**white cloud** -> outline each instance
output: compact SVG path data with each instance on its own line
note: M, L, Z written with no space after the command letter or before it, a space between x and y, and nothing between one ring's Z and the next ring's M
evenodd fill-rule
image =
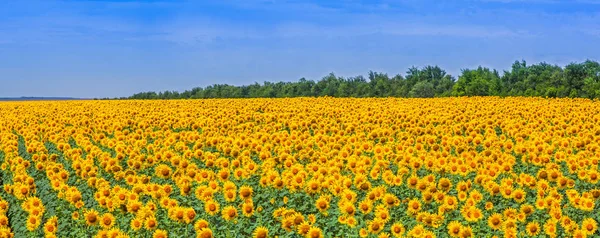
M599 37L600 37L600 29L596 28L594 29L581 29L580 31L585 34L594 36Z
M492 2L509 3L559 3L562 1L558 0L480 0L478 1L485 2Z
M161 33L160 39L182 44L197 44L210 43L217 39L239 39L272 40L303 37L307 38L324 39L338 37L353 37L380 34L384 36L442 36L484 38L515 37L530 37L535 34L522 30L514 30L498 27L486 27L474 25L455 25L429 24L405 22L380 22L351 24L331 26L300 22L281 23L271 27L243 27L206 21L196 22L189 24L182 24L168 25L161 27Z

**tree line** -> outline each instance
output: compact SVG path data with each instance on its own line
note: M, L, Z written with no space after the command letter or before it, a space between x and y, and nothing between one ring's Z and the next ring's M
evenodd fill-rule
M588 60L581 63L571 63L563 67L549 64L545 62L529 65L524 61L517 61L513 63L511 69L500 74L497 70L479 66L475 69L463 69L457 79L438 66L410 67L404 76L398 74L391 77L384 73L370 71L367 77L359 76L346 78L337 76L332 73L317 81L309 80L302 78L296 82L267 82L241 86L236 86L225 84L216 84L202 88L198 87L181 92L174 91L152 92L143 92L132 95L128 99L185 99L208 98L264 98L329 96L338 97L418 97L475 96L527 96L600 98L600 65L597 61Z

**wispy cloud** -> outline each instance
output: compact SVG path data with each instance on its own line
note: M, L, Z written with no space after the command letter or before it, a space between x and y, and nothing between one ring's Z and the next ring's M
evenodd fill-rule
M486 2L490 2L511 3L533 3L552 4L557 4L561 3L568 4L600 4L600 0L479 0L477 1Z
M209 44L219 40L267 40L305 38L323 39L340 38L350 38L360 36L380 35L384 36L442 36L476 38L522 38L535 36L535 34L524 30L513 30L506 28L487 27L472 25L435 25L431 24L391 22L385 23L353 25L331 26L322 26L314 24L298 22L284 23L269 27L243 27L203 22L186 25L162 27L160 33L154 39L167 41L185 45L202 44Z
M585 34L593 36L600 37L600 28L592 28L590 29L581 29L580 31Z
M560 0L480 0L478 1L485 2L492 2L509 3L559 3L562 1ZM562 2L564 2L563 0Z
M442 36L465 37L487 38L490 37L526 37L532 35L526 31L518 31L502 28L496 28L473 25L460 25L442 24L436 25L432 24L393 22L384 22L380 23L327 27L323 27L316 25L296 23L298 24L283 24L277 27L277 30L273 32L273 37L301 37L305 36L338 37L351 37L356 36L378 34L394 36Z

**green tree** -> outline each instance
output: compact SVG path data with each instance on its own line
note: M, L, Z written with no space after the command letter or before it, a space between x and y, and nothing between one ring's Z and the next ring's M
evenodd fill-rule
M411 97L424 98L430 98L435 96L435 91L434 86L432 83L425 81L420 81L414 85L409 94Z
M581 63L571 63L563 67L542 62L538 64L529 65L524 61L515 61L510 70L504 71L502 76L495 70L482 67L475 69L463 69L457 81L438 66L426 66L422 68L412 67L407 70L406 76L396 75L391 78L385 73L370 71L367 78L360 76L346 78L338 77L332 73L315 82L302 78L295 82L265 82L261 84L255 83L250 85L238 86L223 84L216 84L205 87L197 87L180 93L176 91L150 92L137 93L128 98L135 99L166 99L189 98L247 98L270 97L305 97L320 96L353 97L430 97L433 90L433 96L484 96L488 95L503 96L531 96L600 98L600 64L595 61L588 60Z
M492 70L480 66L476 70L472 70L466 69L462 71L462 74L457 81L453 88L453 95L458 96L477 96L500 95L502 84L502 82L498 73L496 70Z

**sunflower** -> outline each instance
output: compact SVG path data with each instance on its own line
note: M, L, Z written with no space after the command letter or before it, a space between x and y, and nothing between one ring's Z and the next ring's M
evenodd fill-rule
M27 219L26 226L27 230L32 231L36 230L39 226L41 222L41 221L38 217L34 216L29 216Z
M488 211L494 208L494 204L491 202L486 202L485 205L485 210L489 210Z
M416 189L417 185L419 181L419 178L414 174L412 175L407 179L407 183L408 187L412 189Z
M544 200L540 198L538 198L535 203L535 205L536 209L541 210L547 209L546 208L546 204Z
M408 232L408 236L411 237L422 237L425 233L427 231L422 224L420 224L415 226Z
M177 206L170 209L169 210L169 216L171 219L179 222L183 221L185 215L184 208Z
M201 219L197 220L194 224L194 229L197 231L199 231L205 228L208 228L209 224L205 219Z
M456 197L452 196L445 196L444 203L444 205L443 205L446 209L447 210L453 210L457 208L458 206L458 201ZM410 206L410 203L409 204Z
M583 231L587 234L590 235L594 234L597 230L598 229L598 225L596 221L592 218L586 218L582 221L581 230Z
M448 231L448 235L452 237L459 237L461 233L462 224L460 222L456 221L451 221L448 225L447 227Z
M347 215L341 215L340 217L339 215L337 219L340 224L346 224Z
M282 198L284 204L287 204L289 200L290 199L286 196L284 196L283 199Z
M385 204L390 207L395 206L397 206L399 204L399 200L395 195L388 193L387 193L383 196L383 200L384 204Z
M352 216L355 214L356 210L352 202L343 202L342 207L341 205L342 213Z
M253 232L253 237L256 238L264 238L268 237L269 229L263 226L258 226Z
M242 211L243 215L247 217L251 217L254 213L254 207L252 202L244 202L242 206Z
M380 219L386 223L391 219L390 213L388 209L384 206L382 205L378 205L378 206L375 210L375 217Z
M100 224L104 229L108 229L112 227L113 226L115 221L115 217L110 213L105 213L100 219Z
M500 190L501 195L506 199L508 199L512 198L513 192L513 188L510 186L503 186Z
M288 216L293 219L293 225L298 225L304 222L304 216L300 213L295 213L295 214Z
M459 237L463 238L472 237L474 236L472 229L470 226L462 226L460 232Z
M414 215L418 213L419 212L421 208L421 204L418 199L413 199L408 202L408 211L407 209L408 214Z
M400 237L404 234L405 230L405 228L401 223L397 222L392 225L390 229L393 236L396 237Z
M495 213L488 217L488 223L487 221L488 226L494 230L498 230L501 228L502 224L502 215L498 213Z
M520 222L524 222L526 219L527 215L524 213L523 212L519 212L517 215L517 220Z
M373 207L373 202L372 204L371 200L365 199L359 203L358 207L361 212L361 213L365 214L365 215L370 213Z
M220 208L220 204L217 202L213 200L209 200L205 202L204 207L205 212L212 216L216 215L219 212Z
M595 204L594 200L587 198L582 198L580 204L579 209L589 212L593 211Z
M316 221L316 215L314 214L309 214L308 217L308 221L311 223L309 224L314 224Z
M212 230L209 228L203 228L197 232L197 238L210 238L214 237L213 234Z
M52 234L56 232L57 230L56 217L54 217L54 221L48 220L44 225L44 232L47 234Z
M369 234L368 230L364 228L361 228L359 231L359 237L364 238L368 236Z
M563 216L560 222L561 222L561 225L565 230L570 231L574 229L576 225L576 223L568 217L567 216Z
M379 233L380 232L384 229L385 223L385 222L377 218L376 218L371 221L367 223L369 232L375 234Z
M512 208L508 208L503 211L503 215L507 218L512 219L516 219L517 215L517 211L516 209L511 207Z
M45 233L44 236L46 238L57 238L56 234L52 233ZM2 232L0 228L0 236L2 236Z
M320 238L324 237L324 236L321 229L313 226L313 227L310 228L306 236L308 238Z
M226 207L222 209L221 214L222 218L227 221L229 221L236 218L238 216L238 212L236 208L232 206L226 206Z
M516 190L512 191L512 198L518 203L522 203L526 198L526 194L524 190L520 189L514 189Z
M447 191L452 187L452 185L451 181L447 178L441 178L438 182L438 187L440 190Z
M158 225L158 223L155 217L151 216L151 217L146 218L144 225L145 229L150 230L151 230L155 229Z
M132 219L130 223L130 227L135 231L137 231L143 227L143 223L142 220L138 219L139 218L135 218L133 219Z
M310 230L311 226L309 221L305 221L298 225L297 226L297 231L299 234L304 236L304 235L308 234L309 230Z
M550 218L549 220L547 220L543 227L544 229L544 233L549 236L552 237L556 237L557 231L556 221L552 221Z
M534 207L528 204L523 204L525 205L521 205L520 210L523 213L528 216L529 215L533 213L534 211Z
M155 230L152 236L152 238L167 238L168 236L168 235L167 231L159 229L158 229L156 230Z
M307 183L305 190L308 194L313 194L317 193L320 189L320 182L313 179L311 181L310 179Z
M354 228L358 223L358 222L354 216L351 216L346 219L346 225L350 227L350 228Z
M9 222L7 217L4 215L2 215L2 210L0 210L0 227L7 227Z
M540 227L539 223L535 222L531 222L526 225L526 231L529 236L537 236L540 232Z
M223 194L223 195L225 199L225 201L230 202L231 202L235 201L236 197L236 195L235 191L231 190L226 190Z
M94 210L89 210L84 213L84 217L86 221L86 224L89 226L97 224L99 219L98 212Z
M474 206L473 205L470 209L470 214L471 214L469 219L467 220L470 222L476 222L483 218L483 214L481 210L478 208Z
M196 211L192 208L186 208L185 211L184 222L188 224L192 222L195 219L196 215Z
M217 174L217 178L221 180L222 181L226 181L228 180L230 176L230 172L229 169L221 169Z
M96 237L109 237L109 231L107 230L100 230L96 235Z
M172 172L170 167L164 164L161 164L154 168L155 172L156 176L157 176L160 178L166 179L170 177L171 173Z
M349 189L345 189L342 193L342 198L350 202L355 202L357 197L357 193ZM351 182L350 180L349 182Z
M164 208L171 208L170 203L171 205L171 199L168 197L164 197L160 199L159 205Z
M315 203L316 207L320 212L325 213L328 209L330 205L329 203L329 199L325 196L322 196L318 198Z
M80 215L79 216L79 212L78 211L74 211L76 212L73 212L71 218L74 220L78 220Z
M244 185L240 187L239 192L240 197L245 200L251 197L253 193L253 191L252 187Z
M503 222L502 227L502 231L505 233L513 231L516 231L517 227L517 225L516 220L512 219L507 219Z
M382 232L378 234L377 237L378 238L389 238L391 237L389 233L385 232Z

